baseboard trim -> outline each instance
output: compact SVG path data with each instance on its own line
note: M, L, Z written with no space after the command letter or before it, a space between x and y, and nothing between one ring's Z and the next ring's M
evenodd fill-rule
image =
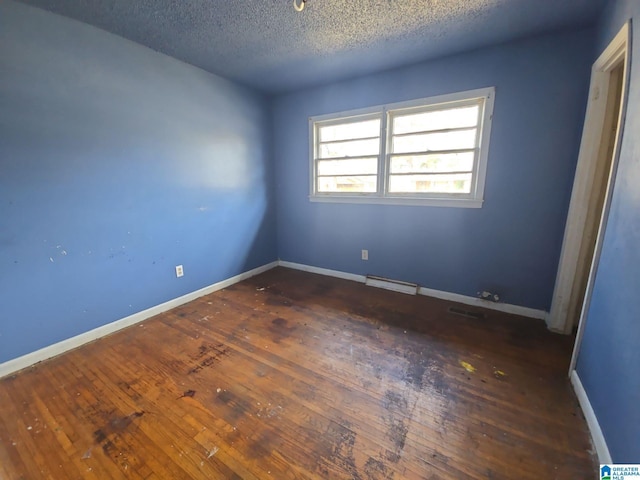
M613 463L606 441L594 411L576 370L572 370L570 377L573 388L588 425L594 447L600 464L609 464Z
M278 260L242 273L195 291L126 317L96 328L89 331L0 364L0 378L4 377L48 359L125 328L148 319L154 316L199 298L232 285L278 266Z
M361 283L365 283L366 279L366 275L361 275L349 273L341 271L327 269L308 265L285 261L280 260L278 263L279 266L307 272L344 279Z
M498 303L474 297L422 287L420 287L418 293L422 295L428 296L450 301L483 308L526 317L536 319L546 320L547 312L517 305L502 303Z
M418 294L474 306L536 319L546 320L548 314L544 311L516 305L501 303L497 303L473 297L423 287L419 287ZM366 276L328 269L297 263L279 260L278 265L284 267L348 280L365 283Z

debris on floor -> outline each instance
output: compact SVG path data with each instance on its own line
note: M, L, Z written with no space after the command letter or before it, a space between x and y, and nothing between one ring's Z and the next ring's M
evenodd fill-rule
M192 398L195 396L196 392L196 391L190 389L190 390L185 391L179 398L189 397Z
M468 372L470 373L474 373L476 370L476 369L473 365L469 363L464 361L460 361L460 365Z

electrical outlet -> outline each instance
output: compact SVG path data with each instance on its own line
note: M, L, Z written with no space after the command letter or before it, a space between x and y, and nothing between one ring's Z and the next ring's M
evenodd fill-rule
M361 255L362 260L368 260L368 250L362 248Z
M183 266L182 265L178 265L175 267L176 277L178 277L178 278L183 276L184 274Z

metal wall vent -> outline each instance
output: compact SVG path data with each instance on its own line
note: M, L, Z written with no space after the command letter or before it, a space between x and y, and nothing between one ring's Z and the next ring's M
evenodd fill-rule
M416 295L419 288L417 284L384 278L367 274L365 282L366 285L412 295Z

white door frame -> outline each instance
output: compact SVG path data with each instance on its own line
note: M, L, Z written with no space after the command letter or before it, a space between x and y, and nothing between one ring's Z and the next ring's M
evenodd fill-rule
M584 320L590 301L596 269L600 255L604 230L610 206L613 179L616 171L628 88L630 37L631 33L630 22L627 22L592 66L589 96L578 161L555 286L547 325L550 330L566 334L570 333L574 325L568 315L571 305L571 299L574 282L580 259L579 255L585 237L586 223L598 163L602 155L601 146L608 103L611 72L623 62L621 101L613 152L602 212L582 307L575 348L579 347ZM575 359L573 357L571 364L573 369Z

